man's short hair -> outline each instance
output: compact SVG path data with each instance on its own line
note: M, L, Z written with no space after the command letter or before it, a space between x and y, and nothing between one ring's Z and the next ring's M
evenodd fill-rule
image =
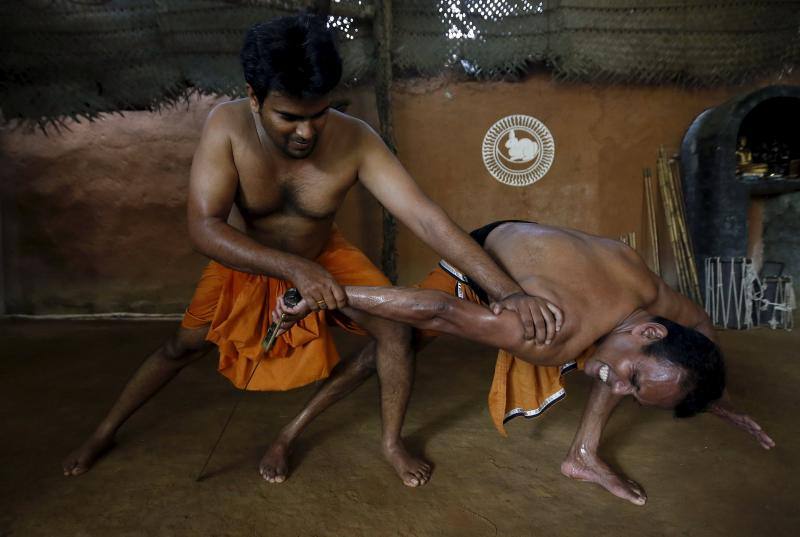
M681 367L689 374L683 385L690 391L674 409L674 415L679 418L690 417L705 410L711 402L721 397L725 386L725 367L722 355L718 346L708 338L696 330L688 328L662 317L654 317L652 321L663 325L668 332L665 337L644 347L645 354L659 358Z
M252 26L246 34L240 57L246 82L251 85L260 105L271 91L278 91L294 98L310 98L323 96L333 90L340 81L342 72L342 61L336 47L332 32L327 29L325 20L316 16L305 14L278 18Z

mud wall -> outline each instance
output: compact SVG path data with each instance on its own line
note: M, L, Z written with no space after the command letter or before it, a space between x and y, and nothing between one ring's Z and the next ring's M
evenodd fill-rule
M642 168L654 166L657 147L663 143L674 154L688 125L700 112L733 96L778 81L764 80L760 84L708 90L692 90L669 87L632 87L557 83L544 74L516 83L457 82L445 79L403 82L394 94L395 131L400 158L424 190L467 230L498 218L526 218L580 229L613 237L635 230L640 241L643 205ZM190 162L204 120L216 99L200 98L158 113L132 112L74 125L60 132L4 128L0 131L2 298L7 313L179 312L188 300L205 261L188 243L184 210ZM511 113L535 116L549 128L555 140L555 159L549 173L530 187L510 187L494 181L483 165L480 146L487 130L495 121ZM359 186L351 192L337 219L345 234L377 261L380 250L380 214L378 204ZM400 283L411 283L423 277L438 258L401 226L398 240ZM350 113L375 124L376 116L370 87L345 92Z

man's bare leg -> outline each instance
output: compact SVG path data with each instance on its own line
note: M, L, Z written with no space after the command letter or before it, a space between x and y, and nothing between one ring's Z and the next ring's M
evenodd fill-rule
M213 345L205 340L208 327L190 330L182 327L143 362L126 385L117 400L91 436L78 448L72 452L62 461L64 476L76 476L87 472L98 458L112 446L115 433L124 422L139 408L152 397L187 365L203 356Z
M414 487L426 484L430 478L432 469L429 463L408 453L400 436L413 384L414 368L414 355L411 345L411 331L410 327L381 319L372 318L350 308L346 308L345 313L368 330L376 339L376 366L380 387L382 426L382 450L387 460L393 467L405 485Z
M441 291L409 288L361 287L347 287L348 301L353 307L344 308L343 312L368 330L376 340L376 366L381 386L381 401L384 455L407 486L420 486L429 480L432 469L428 463L409 454L402 442L400 433L410 394L413 376L413 354L410 347L410 329L393 321L399 321L419 328L457 335L489 344L509 339L522 330L513 313L505 312L505 320L481 306L455 298ZM333 384L328 391L323 387L302 412L281 434L262 460L260 471L268 481L279 481L269 477L285 473L286 454L293 440L310 421L330 405L363 381L355 372L353 377L344 374L340 384Z
M644 505L647 499L644 489L637 483L615 472L598 456L597 452L603 429L611 414L624 396L614 395L610 387L596 379L593 385L591 393L583 414L581 423L568 453L561 466L561 470L564 475L574 479L596 483L615 495L638 505Z
M295 441L300 434L318 415L358 387L376 371L376 344L374 340L367 344L356 356L341 360L329 376L297 416L281 430L260 461L259 472L266 481L276 483L284 482L288 475L288 461Z
M378 318L348 307L341 311L367 330L376 341L376 366L380 384L382 425L382 447L385 458L393 467L406 486L419 486L428 482L432 470L430 464L423 460L410 455L402 442L401 431L413 383L414 365L414 357L411 345L411 330L408 326Z

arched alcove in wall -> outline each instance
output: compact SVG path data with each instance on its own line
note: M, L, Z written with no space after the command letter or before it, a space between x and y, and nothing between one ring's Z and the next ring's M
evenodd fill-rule
M698 268L702 271L704 258L713 256L732 257L758 256L759 263L763 257L759 249L769 212L764 207L777 197L787 195L790 201L798 196L790 193L800 191L800 133L797 127L800 123L800 86L770 86L754 92L738 96L717 107L706 110L694 120L684 137L681 148L681 166L688 227L693 241ZM754 162L769 160L763 173L742 174L737 168L737 147L742 136L747 137ZM770 253L770 257L792 257L792 251ZM790 227L800 226L799 216L797 222L788 221L784 224ZM800 234L800 227L796 227L795 235ZM773 155L776 146L778 155Z

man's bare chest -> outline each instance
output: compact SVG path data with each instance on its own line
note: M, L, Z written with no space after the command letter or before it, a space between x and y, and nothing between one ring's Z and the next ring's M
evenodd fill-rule
M356 170L337 163L322 163L305 162L289 167L283 167L272 165L263 159L241 159L237 164L239 183L235 202L244 216L257 218L277 214L301 217L316 220L332 218L342 203L349 189L355 184L357 176Z

